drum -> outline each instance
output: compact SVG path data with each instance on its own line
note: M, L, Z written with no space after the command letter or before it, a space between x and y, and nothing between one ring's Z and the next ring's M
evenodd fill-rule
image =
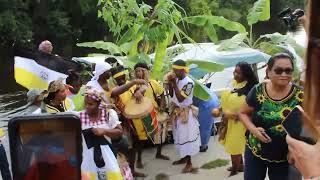
M130 119L141 118L145 117L153 110L153 106L152 102L149 98L145 97L143 97L142 101L139 103L138 104L134 98L128 101L128 102L125 106L125 108L123 114L126 118Z
M154 134L158 132L158 123L156 118L157 114L150 99L146 97L143 97L142 101L138 104L135 99L131 99L126 105L123 114L127 119L131 119L137 136L139 140L146 140L150 139L153 143L154 141Z

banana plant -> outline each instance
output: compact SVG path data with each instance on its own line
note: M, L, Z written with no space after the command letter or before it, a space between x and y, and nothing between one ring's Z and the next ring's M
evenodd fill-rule
M117 38L117 42L105 42L101 41L80 43L76 45L83 47L88 47L102 49L107 51L111 54L121 54L127 56L127 58L124 62L127 66L132 67L136 62L143 61L150 64L150 59L148 55L152 49L155 53L153 61L153 67L152 69L151 78L162 80L163 76L171 67L171 59L167 54L167 48L175 38L181 45L183 40L195 43L177 24L184 26L185 22L184 18L186 15L185 11L177 4L172 0L158 0L158 3L153 7L143 3L139 4L136 1L120 0L115 1L111 0L99 0L98 5L99 9L98 16L104 20L110 30ZM205 100L210 98L209 93L205 91L205 90L197 80L196 82L196 88L194 92L195 96ZM208 28L208 32L213 30ZM216 66L214 64L209 67ZM214 70L218 68L213 68Z
M296 43L296 41L291 38L287 35L283 35L279 33L261 35L260 37L255 40L253 37L253 31L254 25L260 21L266 21L270 19L270 0L259 0L254 3L253 7L249 11L247 18L247 23L250 29L247 31L240 32L229 39L222 41L218 50L222 51L226 51L241 47L247 47L251 48L258 49L270 55L277 54L275 53L287 51L279 45L286 44L292 46L297 53L300 57L304 57L304 48Z

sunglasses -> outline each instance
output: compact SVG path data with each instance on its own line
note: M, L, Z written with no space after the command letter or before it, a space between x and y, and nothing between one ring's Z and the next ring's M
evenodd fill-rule
M276 68L273 70L275 73L275 74L279 75L283 74L284 71L286 75L292 75L293 73L293 69L291 68Z

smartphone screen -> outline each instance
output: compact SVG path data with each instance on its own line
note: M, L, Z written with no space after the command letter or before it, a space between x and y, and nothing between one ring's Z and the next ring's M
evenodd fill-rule
M77 180L81 179L81 174L80 170L82 150L80 121L75 115L54 115L48 116L43 116L17 117L10 121L9 126L9 136L13 175L14 179L21 179L25 180L38 179L40 180L45 179L56 179Z
M316 142L315 140L308 131L308 129L304 126L304 122L303 117L308 118L304 116L303 110L301 106L296 106L288 115L284 121L283 120L282 125L285 130L290 136L294 138L305 142L309 144L315 144Z

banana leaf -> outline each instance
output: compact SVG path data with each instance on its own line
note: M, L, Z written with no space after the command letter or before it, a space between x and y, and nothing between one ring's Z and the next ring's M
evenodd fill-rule
M270 19L270 0L259 0L255 2L253 7L249 10L249 14L247 16L247 20L249 25L251 26L259 21L266 21Z
M206 86L201 83L196 79L193 76L189 75L189 76L195 83L195 85L193 95L198 98L205 101L210 99L210 96L211 98L209 91L208 93L209 89Z
M93 42L89 42L79 43L75 44L80 47L87 47L91 48L102 49L107 51L111 54L113 55L116 54L122 54L123 51L122 51L120 47L115 44L111 42L99 41L95 41Z
M216 72L223 71L225 66L223 64L212 62L214 61L198 60L186 60L186 62L188 65L195 64L197 68L207 73L214 72Z
M192 24L198 26L204 27L207 25L215 25L223 28L229 31L235 31L241 33L246 32L246 31L245 27L241 24L237 22L231 21L221 16L220 16L201 15L197 16L193 16L185 18L185 21L190 24Z
M247 37L248 33L241 33L237 34L230 39L229 39L222 41L222 42L217 50L220 51L225 51L234 49L245 46L244 41Z
M302 58L305 56L305 48L297 43L295 40L288 35L283 35L279 33L275 33L271 34L266 34L260 37L262 38L266 38L270 40L269 44L270 43L272 43L276 45L280 45L287 44L293 47L296 53Z

